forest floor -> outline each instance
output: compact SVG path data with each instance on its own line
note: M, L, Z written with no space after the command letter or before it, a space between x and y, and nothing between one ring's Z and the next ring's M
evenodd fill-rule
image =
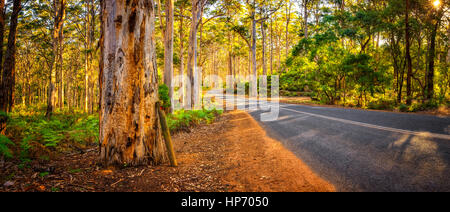
M180 132L173 136L179 167L175 168L166 165L160 166L152 166L132 167L117 169L106 169L97 165L97 148L86 149L81 153L62 156L56 160L46 161L33 161L28 168L20 168L12 162L0 162L0 167L2 178L0 191L86 191L126 191L175 192L183 191L190 192L204 191L227 192L241 192L316 191L335 191L334 186L319 177L306 165L292 153L283 147L281 143L266 136L265 132L251 116L245 112L233 111L222 115L216 122L208 125L201 125L191 129L190 132Z

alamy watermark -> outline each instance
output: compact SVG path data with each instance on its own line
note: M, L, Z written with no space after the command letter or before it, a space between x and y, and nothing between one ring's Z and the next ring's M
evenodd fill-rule
M192 79L186 75L180 75L173 77L172 86L174 88L172 100L172 110L188 110L213 109L230 111L234 109L252 112L260 112L260 120L264 122L268 122L277 120L279 115L279 75L274 75L270 76L262 75L257 76L251 75L245 77L241 75L228 75L223 79L217 75L212 75L202 76L202 72L200 68L195 68Z

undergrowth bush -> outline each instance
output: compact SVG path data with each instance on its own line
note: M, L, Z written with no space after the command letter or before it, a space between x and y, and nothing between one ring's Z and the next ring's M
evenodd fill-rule
M367 104L368 109L381 110L390 110L394 108L396 104L396 101L394 100L390 100L380 99L378 100L369 102L368 106Z
M221 110L212 109L214 110L207 110L203 109L205 110L193 110L195 111L183 110L177 111L173 113L168 115L167 120L169 126L170 132L174 132L182 130L188 130L189 126L197 125L203 123L209 124L213 122L217 117L218 116L222 114Z
M43 112L39 113L28 110L18 110L12 113L7 125L7 136L12 139L12 142L18 144L17 155L20 159L24 160L28 158L38 158L43 155L47 155L53 152L65 152L84 147L88 145L98 144L99 120L98 115L89 115L78 113L55 113L50 120L46 119Z
M90 146L98 145L99 139L99 118L98 114L90 115L73 112L55 112L50 120L46 119L44 110L39 111L34 111L24 108L20 108L9 115L6 130L6 136L0 136L0 156L7 158L15 157L19 159L25 164L33 159L51 158L54 154L77 151ZM186 130L190 127L203 123L212 123L223 111L215 110L178 111L168 115L167 120L171 131L174 132L182 130Z
M159 98L162 103L161 107L166 111L171 107L171 103L169 95L169 89L167 85L163 84L159 86L159 91L158 89L159 94Z
M0 134L0 156L3 156L7 158L11 158L13 156L11 151L10 146L14 146L14 144L9 138L5 136Z

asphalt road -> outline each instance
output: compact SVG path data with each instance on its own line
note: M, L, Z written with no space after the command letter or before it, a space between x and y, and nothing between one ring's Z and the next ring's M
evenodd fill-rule
M407 114L349 109L284 104L280 104L280 110L278 120L270 122L261 122L260 114L266 111L258 110L249 112L266 130L270 136L282 142L289 149L307 164L321 177L335 185L338 191L450 191L450 118L427 115Z

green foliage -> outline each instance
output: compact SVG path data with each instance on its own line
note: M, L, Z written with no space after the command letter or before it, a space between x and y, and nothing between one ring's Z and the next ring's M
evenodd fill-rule
M10 117L9 116L6 112L2 111L0 111L0 123L3 122L3 123L7 122Z
M267 76L267 83L266 88L265 88L267 93L267 97L273 96L272 95L272 76ZM244 87L246 96L247 95L249 95L251 88L250 89L250 84L249 82L245 82ZM260 85L262 81L262 77L259 77L257 83L257 92L260 93L261 91L261 87ZM234 90L234 94L237 94L237 90L235 88ZM274 95L276 95L275 93ZM279 96L279 93L278 94Z
M197 110L193 111L181 110L168 115L167 120L169 127L169 129L173 132L183 130L188 130L190 126L197 125L203 123L211 124L216 118L217 116L221 115L223 111L214 109L212 110Z
M423 103L416 102L418 103L414 103L408 108L408 112L413 112L424 111L428 110L437 109L439 107L439 103L436 101L430 100L432 101L428 101Z
M81 171L81 169L73 169L69 170L69 173L73 174L78 173L82 172Z
M96 145L99 140L99 118L97 114L93 115L89 115L76 113L55 113L50 120L45 119L42 113L38 113L34 111L30 111L24 108L20 108L13 112L7 126L8 135L12 138L14 138L14 142L5 136L0 136L0 154L9 158L13 156L13 152L9 149L16 143L18 144L16 149L19 157L22 161L21 168L25 167L32 159L41 159L46 160L50 159L48 155L51 152L60 152L71 151L87 145ZM179 111L168 115L167 120L171 131L187 130L189 127L203 123L211 123L223 112L218 110L214 109L213 110Z
M9 137L14 138L14 142L17 143L19 148L17 148L19 158L24 161L30 158L40 158L43 156L48 157L49 152L54 151L60 152L65 151L71 151L72 148L98 143L99 121L98 115L89 115L78 113L55 113L49 121L44 117L43 112L38 112L23 108L18 108L12 114L7 126L7 132Z
M162 108L166 110L171 107L171 103L169 95L169 89L167 85L163 84L159 86L159 98L162 103Z
M400 104L399 106L399 110L402 112L407 112L409 107L405 104Z
M77 120L73 126L69 132L68 130L69 138L70 139L78 143L98 143L99 139L98 135L99 129L99 120L98 115L91 115L84 118L81 118Z
M430 48L431 39L441 43L449 40L446 27L439 26L436 21L443 21L444 13L440 12L427 1L417 1L410 13L409 25L411 34L410 51L412 56L413 72L410 76L413 104L409 106L400 105L406 100L407 80L408 76L405 58L405 21L404 14L405 8L404 1L398 0L390 0L383 3L358 1L359 2L346 2L345 8L335 8L322 5L321 18L314 27L310 27L307 39L302 33L285 62L287 70L280 73L280 88L289 95L293 92L313 92L312 98L326 104L339 104L374 109L397 109L411 112L424 110L435 109L442 105L446 105L450 94L448 61L440 59L437 55L434 59L434 95L428 99L427 82L430 65L430 51L436 51ZM441 56L446 57L447 48L437 47L445 54ZM441 7L448 8L448 2ZM433 38L433 31L437 36Z
M49 172L42 172L39 174L40 177L44 177L49 175Z
M40 136L41 139L39 139L42 144L47 147L56 147L58 143L62 141L64 138L64 131L67 126L68 128L68 126L64 124L59 120L55 120L47 121L43 120L40 122L36 123L35 127L34 127L30 129L34 131L33 133L39 136Z
M0 155L7 157L5 158L10 158L14 155L12 155L12 151L10 150L9 146L14 146L14 143L9 139L5 136L0 134Z
M368 109L381 110L390 110L394 109L394 108L396 104L395 100L391 100L379 99L380 100L372 101L367 105Z

